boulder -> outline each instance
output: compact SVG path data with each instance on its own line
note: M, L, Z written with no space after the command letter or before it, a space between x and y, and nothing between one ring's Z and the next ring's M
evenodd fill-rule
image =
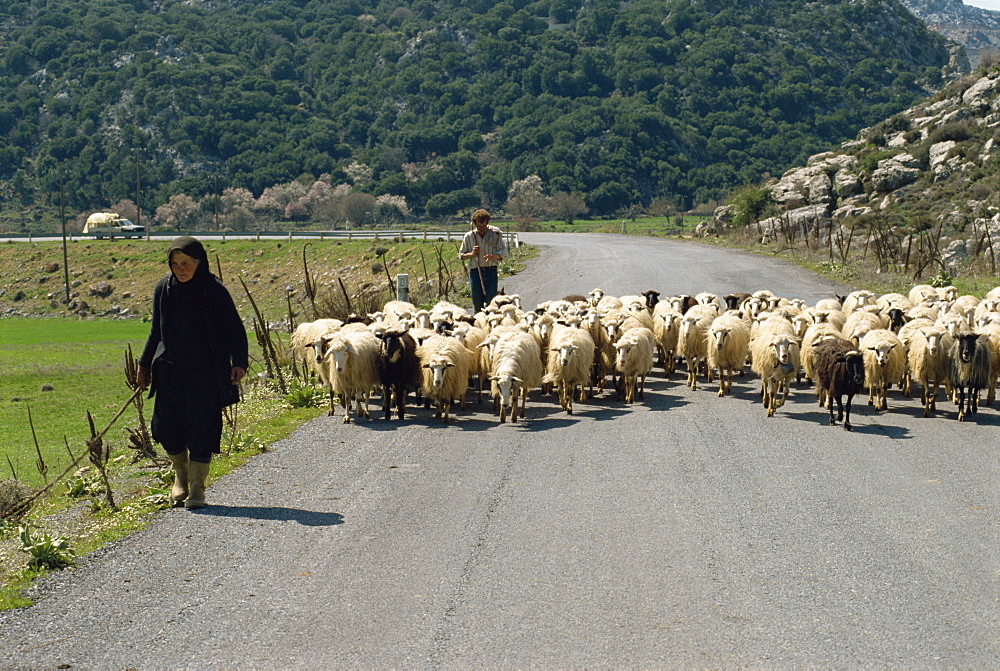
M829 211L828 207L824 205L810 205L785 212L780 217L771 217L760 222L760 226L765 240L772 239L777 239L782 236L786 227L796 231L797 236L804 237L810 233L818 221L821 226L830 222ZM750 230L756 228L751 226Z
M981 114L990 110L998 95L1000 95L1000 80L987 77L983 77L967 89L962 96L962 102L970 108L974 112Z
M876 192L889 192L916 181L920 175L920 170L916 168L907 166L893 159L887 159L879 162L878 167L872 174L872 184Z
M107 297L114 291L114 287L109 282L103 281L89 287L88 293L90 296Z
M833 196L832 181L826 172L819 172L811 177L806 184L806 191L809 204L814 205L825 205L833 202Z
M863 217L871 214L875 211L870 207L853 205L847 205L839 208L833 212L832 217L836 219L851 217Z
M950 242L942 253L942 262L949 270L949 272L954 272L961 263L968 255L968 250L966 240L955 240Z
M983 146L980 155L980 161L987 161L994 153L996 153L999 147L997 142L994 138L990 138Z
M696 226L695 235L699 237L707 237L711 235L718 235L718 230L715 221L706 221L701 222Z
M841 198L846 198L863 193L864 189L863 183L859 176L845 169L841 169L835 174L832 187L835 193Z
M948 152L952 149L957 146L957 142L949 140L937 143L931 146L929 152L929 163L932 169L935 169L946 160Z
M786 181L783 179L770 187L773 199L786 210L791 210L806 205L808 200L801 184L790 181Z
M724 205L716 208L713 214L714 221L724 226L727 226L731 224L734 213L734 207L730 205Z

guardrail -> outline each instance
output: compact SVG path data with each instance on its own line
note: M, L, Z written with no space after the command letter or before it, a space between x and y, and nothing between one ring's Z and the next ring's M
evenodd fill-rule
M321 231L309 230L281 232L277 231L245 232L185 231L184 235L207 238L212 237L220 237L225 240L229 237L236 239L268 239L283 238L289 241L296 239L331 239L383 241L430 240L444 239L449 242L460 242L464 235L464 231L434 230L382 230L358 229L356 230L339 230ZM35 238L55 238L60 237L59 233L42 235L36 234L11 233L0 234L1 238L18 239L27 239L30 243ZM504 232L504 237L508 248L519 248L521 244L517 232ZM93 236L77 232L67 234L68 240L94 240ZM151 232L152 237L162 237L163 233Z
M354 230L263 232L246 234L228 233L223 233L223 238L227 235L240 236L255 235L257 239L272 237L286 237L290 241L297 238L307 238L332 239L390 241L402 242L406 240L431 240L443 238L447 241L461 241L465 231L436 230L388 230L358 229ZM508 248L516 248L521 245L517 232L505 232L504 235Z

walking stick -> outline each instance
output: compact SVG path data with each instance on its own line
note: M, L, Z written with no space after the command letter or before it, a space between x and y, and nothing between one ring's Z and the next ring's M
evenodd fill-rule
M485 283L481 266L483 254L482 253L481 244L480 249L476 256L476 267L478 274L484 302L484 306L487 301ZM478 237L478 231L473 234ZM482 242L485 242L485 238L483 238Z

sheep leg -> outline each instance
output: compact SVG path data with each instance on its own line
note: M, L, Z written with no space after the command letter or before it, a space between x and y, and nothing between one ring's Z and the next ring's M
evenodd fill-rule
M853 394L847 394L844 424L844 429L848 431L852 431L852 427L850 423L850 417L851 405L853 397ZM839 398L838 401L839 404Z
M391 420L392 408L391 398L392 394L390 385L383 385L382 408L385 420Z
M833 403L831 403L829 410L829 425L835 425L837 421L835 418L834 413ZM843 414L843 409L841 401L841 397L837 396L836 401L838 413L837 414L838 418L842 418ZM831 396L832 398L832 391Z
M958 407L958 421L965 421L965 416L964 406L965 402L965 388L961 386L955 387Z
M353 404L354 400L352 396L350 396L346 390L341 394L341 401L344 408L344 416L343 423L350 423L351 419L350 413L352 404Z
M787 400L790 390L790 378L786 377L782 381L780 390L782 394L781 400L776 407L783 407Z
M404 385L398 385L396 389L396 406L399 420L403 420L405 416L407 390Z
M336 406L335 395L333 390L331 386L329 389L330 407L328 412L328 416L335 417L335 404Z

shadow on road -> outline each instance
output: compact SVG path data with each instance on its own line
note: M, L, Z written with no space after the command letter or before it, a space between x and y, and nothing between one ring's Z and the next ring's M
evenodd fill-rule
M284 521L293 521L305 526L332 526L344 524L344 517L338 513L317 512L292 508L265 506L232 506L211 504L203 508L192 510L194 514L224 517L236 517L265 520Z

